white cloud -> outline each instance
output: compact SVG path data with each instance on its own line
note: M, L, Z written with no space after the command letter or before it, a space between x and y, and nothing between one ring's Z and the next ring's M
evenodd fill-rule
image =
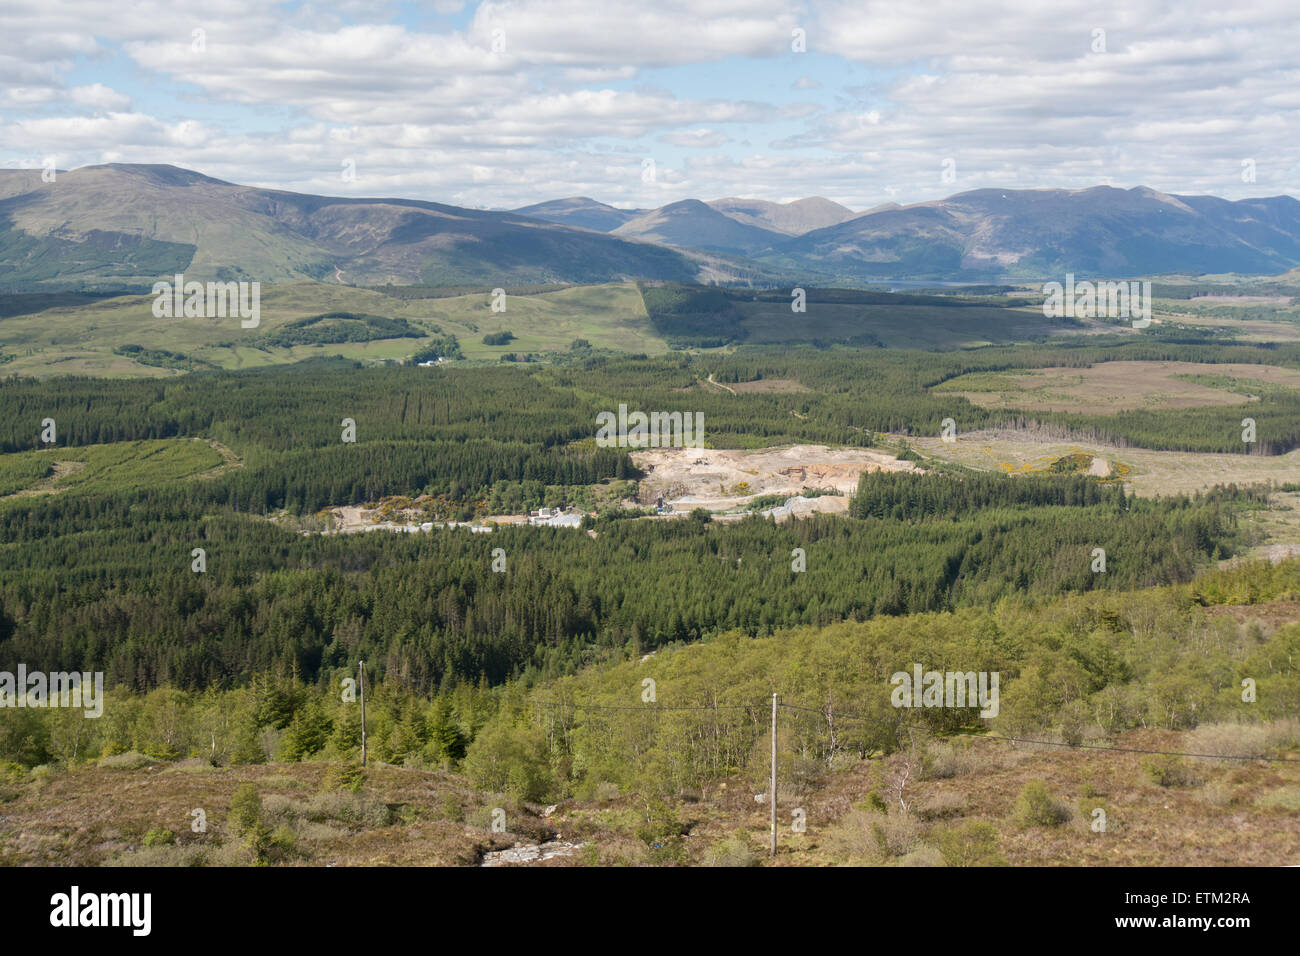
M61 162L172 162L236 181L333 192L372 190L485 206L508 206L576 193L630 206L704 195L790 196L817 193L861 209L889 198L912 202L982 185L1087 187L1101 181L1230 196L1300 192L1300 26L1289 0L1256 0L1241 9L1206 0L1171 8L1156 0L1002 0L939 0L902 6L894 0L664 0L519 0L478 4L459 33L443 18L464 8L455 0L436 0L432 13L408 26L390 21L396 6L372 8L360 2L282 6L250 0L139 0L106 13L92 0L8 0L0 29L0 163L57 151ZM358 160L358 182L346 190L337 173L345 155ZM656 155L659 176L653 186L639 181L642 155ZM806 28L808 53L790 55L792 27ZM1257 161L1257 183L1240 183L1240 159ZM939 179L945 157L956 163L956 183ZM191 30L206 30L205 50L192 49ZM506 49L492 53L492 30L501 30ZM1105 30L1105 52L1094 52L1095 30ZM790 90L801 91L800 104L784 104Z
M69 92L70 99L78 105L101 109L121 111L130 108L130 98L111 89L99 83L72 88Z
M11 87L0 91L0 96L3 96L3 105L14 108L25 107L48 103L56 99L58 91L51 87Z
M729 142L730 138L720 131L703 128L698 129L678 131L661 135L658 140L671 144L684 147L703 148L717 147Z
M166 145L185 146L186 140L177 136L177 129L143 114L109 112L103 116L89 117L55 117L20 121L3 130L2 140L18 145L45 149L80 150L120 149L125 146L156 147Z

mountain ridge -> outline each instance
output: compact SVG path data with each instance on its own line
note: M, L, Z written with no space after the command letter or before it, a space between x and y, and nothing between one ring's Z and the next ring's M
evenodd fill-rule
M1226 273L1274 275L1300 266L1300 200L1286 195L1230 200L1214 196L1164 193L1149 187L976 189L906 205L885 204L860 213L818 196L783 204L732 197L715 200L682 199L651 210L621 209L584 196L553 200L514 210L483 210L403 197L334 197L236 184L178 167L158 164L102 164L60 173L48 184L38 170L0 170L0 287L29 289L137 285L184 270L199 279L318 280L351 284L500 285L547 283L587 284L634 279L714 283L862 283L895 279L956 281L1035 280L1072 274L1120 278L1140 275ZM788 231L836 219L798 234Z
M109 284L136 281L187 269L196 278L282 280L344 278L351 284L584 283L636 278L692 281L718 265L697 254L553 224L507 212L490 212L407 198L332 197L232 184L177 167L107 164L58 173L54 182L44 184L38 171L0 171L0 285L76 280Z

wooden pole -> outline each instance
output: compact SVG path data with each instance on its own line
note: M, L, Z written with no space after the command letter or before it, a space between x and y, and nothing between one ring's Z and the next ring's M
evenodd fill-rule
M769 796L771 818L770 831L770 855L775 858L777 841L777 797L776 793L777 783L777 695L774 691L772 696L771 749L771 770Z
M366 765L367 759L366 730L365 705L364 661L361 661L359 667L359 682L361 713L361 760L363 767Z

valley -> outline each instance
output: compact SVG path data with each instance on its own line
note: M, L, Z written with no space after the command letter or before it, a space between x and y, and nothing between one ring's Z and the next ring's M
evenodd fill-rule
M1009 272L977 285L897 277L896 291L834 278L859 253L888 262L889 222L977 209L989 196L860 215L831 202L723 200L624 210L583 199L494 214L391 201L339 204L284 198L271 227L256 191L158 169L87 171L102 188L126 181L163 203L179 182L268 236L259 322L159 316L133 277L107 271L73 291L28 275L0 303L0 649L28 667L102 672L108 698L102 723L39 707L0 715L0 863L107 866L783 866L1278 865L1291 859L1300 789L1297 674L1290 662L1300 630L1300 362L1295 275L1154 276L1154 323L1044 317L1040 282ZM384 239L362 258L341 257L325 225L335 216L389 224L433 257L472 233L489 259L545 219L544 243L506 270L478 270L467 256L413 267L404 243ZM998 706L901 710L891 700L891 675L916 665L1001 676ZM702 422L701 447L639 447L598 437L617 408ZM1041 198L1058 211L1110 199L1131 212L1152 197L1089 192ZM775 857L765 857L773 746L782 823ZM202 229L186 271L234 254ZM365 767L353 685L365 660L368 712ZM788 251L835 239L837 252L808 269ZM570 243L567 272L546 267L548 242ZM22 229L71 206L29 202ZM1244 826L1261 837L1245 854L1231 836ZM140 255L181 256L173 246L144 246ZM650 257L623 271L609 257Z
M0 873L14 938L180 947L235 936L293 950L351 945L415 921L435 947L482 912L531 929L467 931L471 946L537 936L539 922L601 938L660 944L658 909L703 867L805 914L868 911L902 949L1033 936L1040 922L1093 950L1200 939L1238 950L1291 929L1300 845L1300 135L1296 16L1284 4L992 4L415 0L400 4L5 0L0 16ZM746 946L722 904L691 898L726 946Z

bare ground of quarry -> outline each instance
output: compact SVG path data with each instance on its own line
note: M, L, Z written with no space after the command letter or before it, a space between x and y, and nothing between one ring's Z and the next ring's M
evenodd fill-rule
M821 445L797 445L778 448L751 450L673 448L633 452L633 463L646 474L639 486L638 504L654 505L660 495L678 513L700 507L719 512L741 507L760 495L798 496L805 489L835 490L843 496L824 496L805 501L803 511L845 512L862 473L872 471L917 471L914 463L899 460L888 454L859 448L832 448Z

